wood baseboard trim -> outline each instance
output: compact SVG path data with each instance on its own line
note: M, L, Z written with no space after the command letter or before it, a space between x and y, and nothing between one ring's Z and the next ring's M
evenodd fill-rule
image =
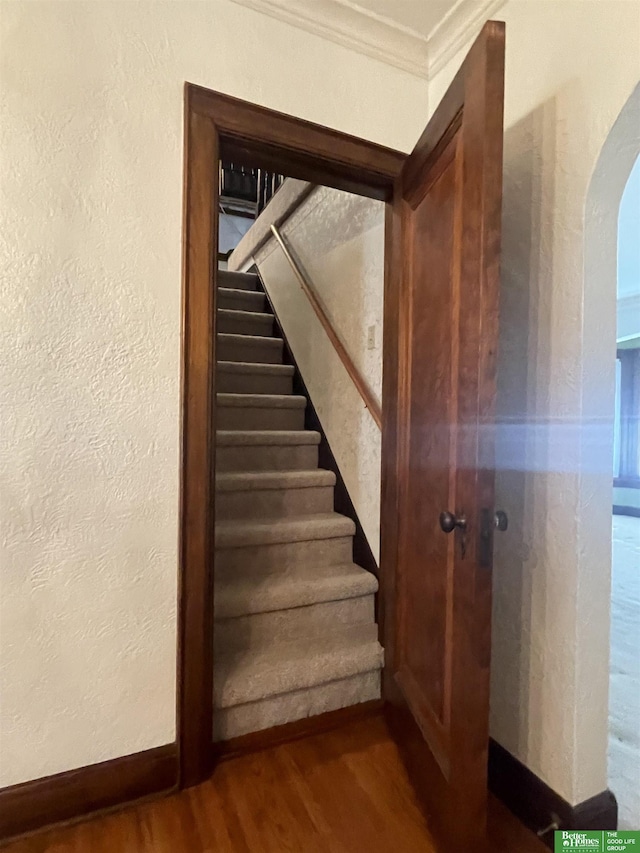
M542 832L556 821L559 829L576 830L615 830L617 826L618 811L616 799L611 791L607 790L577 805L572 806L497 742L491 739L489 749L489 788L523 824L536 833ZM554 834L552 830L539 837L549 848L553 850Z
M174 743L5 788L0 790L0 842L55 824L64 822L172 790L177 787L177 745Z
M337 729L345 725L383 714L383 700L377 699L321 714L231 739L227 741L214 744L214 750L217 760L225 760L260 751Z

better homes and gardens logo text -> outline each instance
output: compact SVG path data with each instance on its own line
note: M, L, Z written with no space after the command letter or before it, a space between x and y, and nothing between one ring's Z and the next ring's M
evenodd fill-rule
M555 836L555 853L572 850L592 851L592 853L622 853L626 851L640 853L640 831L556 831Z

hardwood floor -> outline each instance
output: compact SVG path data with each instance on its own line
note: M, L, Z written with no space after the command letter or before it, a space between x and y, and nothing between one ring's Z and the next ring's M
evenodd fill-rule
M612 601L611 624L611 670L609 704L609 786L617 798L619 813L619 829L631 829L640 825L640 660L638 656L638 638L640 634L640 574L637 569L640 564L640 517L613 515Z
M56 828L4 846L3 853L362 853L436 853L429 831L383 718L377 716L348 724L342 728L223 762L209 781L182 793L71 826ZM498 803L492 800L490 820L494 850L504 853L543 853L546 849Z

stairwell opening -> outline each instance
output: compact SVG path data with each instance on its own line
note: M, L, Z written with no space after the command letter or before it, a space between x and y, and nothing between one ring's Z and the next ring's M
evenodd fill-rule
M177 703L180 786L186 787L208 778L223 747L213 745L216 700L222 708L248 705L275 693L264 684L277 684L279 676L266 660L250 689L251 677L241 680L243 693L225 673L224 655L216 654L215 635L228 638L235 630L245 644L253 629L246 625L275 619L244 611L267 599L246 583L242 592L239 569L231 590L216 601L219 550L228 575L240 564L246 568L261 547L282 558L306 551L306 563L322 558L326 566L347 566L325 584L334 591L321 593L316 582L316 598L338 595L343 610L360 607L356 625L367 610L367 640L359 645L368 663L352 664L339 673L330 669L330 651L316 666L340 679L378 671L383 657L373 617L377 542L366 519L358 519L349 492L320 427L323 414L308 405L302 371L297 371L290 354L293 348L272 325L282 306L274 308L255 275L232 277L226 243L222 258L217 255L220 223L237 237L246 229L229 215L255 212L275 190L281 176L384 202L392 198L394 183L406 158L398 152L186 83L185 90L185 197L183 296L183 389L181 491L181 544ZM221 513L230 515L248 506L241 489L250 480L254 511L273 511L273 493L290 491L318 510L315 523L288 524L286 541L266 523L240 532L233 518L216 519L216 473L220 474ZM295 700L296 687L308 691L311 668L300 665L295 676L283 673L279 692ZM246 198L219 205L231 165L239 172ZM366 382L354 382L380 424L379 401L367 395ZM283 511L298 510L302 504L291 496L280 503ZM289 598L303 588L311 595L308 583L285 584ZM261 196L250 202L245 192L252 179ZM261 725L247 718L236 731L250 732ZM346 364L351 357L334 335L334 344ZM268 444L255 445L257 433L269 433ZM369 696L378 693L370 687L379 675L369 675ZM265 483L267 474L274 489L254 489ZM270 204L287 193L287 181ZM215 737L230 737L222 725ZM283 443L274 443L276 434L287 435ZM283 597L283 585L271 595ZM388 245L389 231L385 221L384 238ZM333 703L349 704L348 696ZM216 461L228 470L216 471ZM319 600L304 607L328 603ZM263 406L268 395L273 405ZM384 342L377 342L379 356Z
M214 632L214 707L213 738L219 751L233 751L247 736L347 709L365 710L380 704L383 651L379 641L375 602L380 510L380 432L295 275L305 276L331 326L378 401L381 391L384 254L384 203L338 190L220 161L219 271L217 278ZM290 254L285 253L269 228L276 222Z

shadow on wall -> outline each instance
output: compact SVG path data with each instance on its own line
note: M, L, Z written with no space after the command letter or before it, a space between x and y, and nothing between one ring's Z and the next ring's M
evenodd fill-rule
M550 470L548 438L541 420L536 424L536 412L544 412L545 402L539 399L540 389L548 387L550 375L552 257L553 218L547 214L555 205L556 100L549 100L506 132L504 156L502 279L501 287L496 449L497 477L496 486L497 506L508 508L510 523L508 534L495 539L491 735L518 757L538 753L542 719L531 719L532 654L531 637L533 624L537 632L546 630L546 594L539 581L534 589L533 581L537 563L544 556L534 549L532 522L547 515L547 493L544 488L534 488L535 480Z
M602 696L603 633L607 626L605 582L610 569L610 522L612 485L617 219L622 190L639 149L640 87L636 88L602 148L581 212L572 193L577 186L569 168L559 168L569 154L564 125L557 123L567 91L547 101L505 132L501 313L496 446L497 505L508 510L511 524L506 536L497 538L495 552L491 708L491 735L567 798L596 784L573 772L583 761L595 780L600 762L600 722L602 703L590 701L592 695Z
M381 399L382 333L384 248L384 207L381 202L320 186L311 199L315 204L306 216L294 217L282 230L288 235L301 267L305 270L330 321L375 398ZM331 444L341 456L347 488L356 508L368 503L367 493L372 489L379 492L379 473L373 474L371 452L380 445L379 431L356 396L354 407L344 407L353 392L352 384L342 364L334 357L322 361L321 381L334 392L321 395L317 401L317 412ZM377 555L379 533L377 525L367 525L367 534L375 536L374 551ZM367 341L367 328L374 329L374 340L370 347ZM313 349L314 339L312 333L308 337L309 346ZM310 353L307 364L314 359Z

